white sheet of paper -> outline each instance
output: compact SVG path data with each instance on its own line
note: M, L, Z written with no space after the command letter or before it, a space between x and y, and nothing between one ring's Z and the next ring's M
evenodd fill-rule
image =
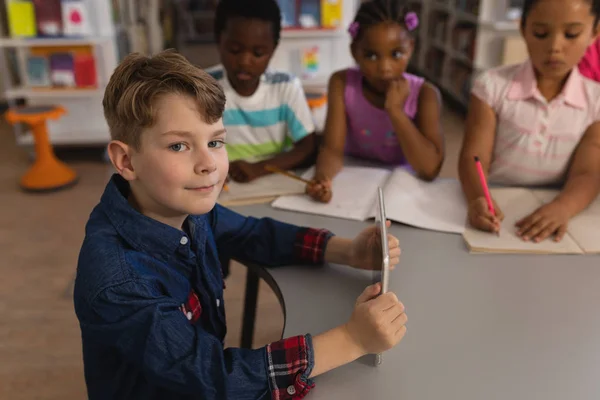
M228 192L223 191L219 197L219 202L223 204L229 202L257 198L271 197L283 195L287 195L304 193L305 189L305 184L301 182L280 174L271 174L259 178L254 181L247 183L239 183L230 181L228 184L229 190Z
M586 253L600 253L600 196L582 212L571 219L568 225L568 234L579 246ZM549 203L558 195L559 191L553 190L534 190L534 195L543 203Z
M305 195L283 196L275 200L271 205L275 208L354 220L363 221L374 215L369 215L376 201L377 187L382 185L390 174L388 170L366 167L346 167L333 179L333 196L330 202L326 204L317 202ZM306 172L303 177L311 180L314 175L314 167Z
M518 188L491 189L492 196L505 216L501 228L499 237L492 233L477 230L467 225L463 236L472 252L497 253L527 253L550 254L581 254L582 250L570 236L566 235L561 242L555 242L550 238L538 243L523 240L516 235L515 223L522 218L536 210L542 203L531 190Z
M464 233L467 214L467 208L459 181L455 179L438 179L432 182L426 182L416 177L412 172L402 168L396 168L383 188L386 204L388 219L416 227L431 230L452 233Z

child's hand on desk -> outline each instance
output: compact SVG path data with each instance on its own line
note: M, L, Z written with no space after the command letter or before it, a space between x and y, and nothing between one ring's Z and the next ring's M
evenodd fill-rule
M567 231L567 226L569 219L569 213L567 209L557 202L551 202L542 206L530 215L522 219L516 223L518 230L517 235L526 241L531 240L535 242L540 242L544 240L548 237L554 234L554 239L557 243L562 239Z
M346 327L352 340L361 350L363 354L371 354L380 353L393 347L405 336L407 318L404 306L398 299L394 293L390 292L380 295L381 285L377 283L366 288L357 300L351 317Z
M350 252L349 265L359 269L378 270L382 267L381 237L379 228L374 224L361 232L352 242ZM401 250L399 244L399 239L388 233L388 244L390 260L390 269L392 269L399 263ZM386 226L389 227L392 223L386 220Z
M469 222L474 228L490 232L499 232L501 222L504 218L504 215L498 206L496 202L492 199L496 215L495 217L490 211L485 197L482 196L472 200L468 207L468 218Z
M327 203L331 201L332 195L332 184L331 180L327 179L317 179L306 185L306 192L309 196L315 200L320 202Z
M244 183L249 182L263 175L264 175L264 169L257 164L253 164L242 160L238 160L230 163L229 168L229 176L235 181Z

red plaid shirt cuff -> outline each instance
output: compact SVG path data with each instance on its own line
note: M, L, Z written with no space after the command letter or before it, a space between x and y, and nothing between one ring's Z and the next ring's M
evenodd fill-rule
M321 264L324 260L326 246L329 240L333 235L330 231L323 229L304 228L298 232L294 246L294 253L297 260L302 263L313 264Z
M314 363L312 343L312 338L310 334L299 336L289 338L267 345L268 372L271 391L271 398L274 400L294 400L304 398L314 386L313 381L307 378L313 370Z

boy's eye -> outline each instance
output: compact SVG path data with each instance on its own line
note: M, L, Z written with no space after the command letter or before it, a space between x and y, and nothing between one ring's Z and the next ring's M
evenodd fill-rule
M374 61L377 59L377 55L373 53L366 53L365 56L365 58L369 60Z
M241 52L241 48L240 48L236 46L232 46L228 48L228 51L233 54L237 54Z
M404 53L403 51L395 51L392 53L392 57L395 59L399 59L403 57Z
M183 143L176 143L169 146L169 149L176 152L181 152L187 149L189 147Z
M208 145L210 149L211 148L218 148L216 149L223 147L223 145L226 143L222 140L216 140L214 141L210 141Z
M258 57L256 58L264 56L266 54L262 51L254 51L254 53L253 53L255 57Z
M546 38L548 34L545 32L533 32L534 37L541 39Z

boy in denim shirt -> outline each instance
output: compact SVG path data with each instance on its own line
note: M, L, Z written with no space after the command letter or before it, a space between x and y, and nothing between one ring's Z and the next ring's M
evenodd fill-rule
M313 337L309 334L288 338L256 350L224 348L223 342L226 334L220 257L231 257L272 267L293 264L318 265L329 262L361 268L378 268L381 262L377 229L369 227L353 240L341 239L327 231L298 227L266 218L244 217L215 203L228 172L228 160L224 145L227 136L221 120L226 97L215 80L174 52L164 52L152 57L131 54L115 70L106 89L103 105L112 138L107 150L117 173L112 177L88 222L79 260L74 296L75 308L82 332L85 377L90 399L300 399L314 386L311 378L370 353L385 351L398 343L405 333L406 314L402 305L392 292L378 297L379 285L369 286L358 299L349 323ZM397 264L400 251L397 239L390 237L392 264Z

